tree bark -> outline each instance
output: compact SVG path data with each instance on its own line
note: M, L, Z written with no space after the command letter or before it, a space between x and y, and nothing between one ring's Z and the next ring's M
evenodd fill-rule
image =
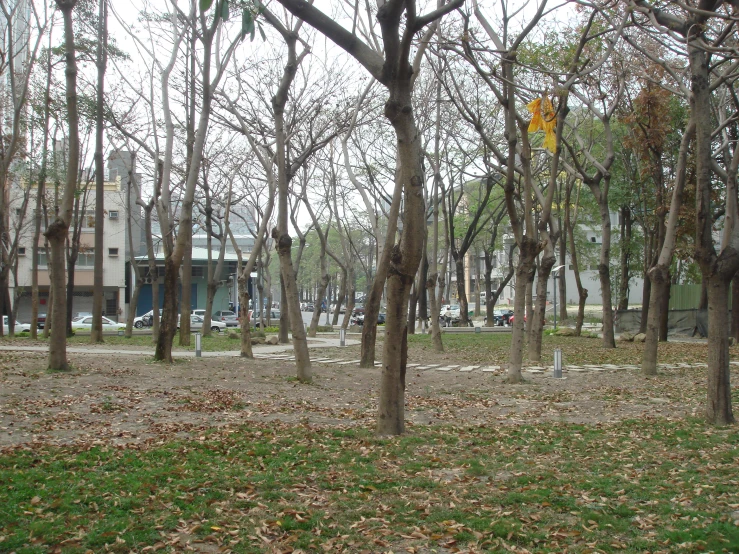
M379 435L391 435L402 434L404 430L404 402L407 349L407 313L410 290L422 256L426 233L426 214L423 190L424 181L423 158L420 134L416 126L412 109L412 73L403 68L400 75L388 85L389 98L385 105L385 115L395 129L397 139L398 169L404 192L404 229L399 243L392 248L387 284L388 304L383 355L377 429Z
M522 382L521 372L525 339L525 322L522 316L526 311L527 291L535 270L535 259L539 249L537 241L525 234L520 242L519 262L516 271L516 277L514 303L514 320L512 332L510 359L507 375L508 382L514 384Z
M565 203L565 231L569 239L570 249L570 258L572 263L576 286L578 293L578 308L575 331L576 337L581 335L584 318L584 314L585 306L588 295L588 290L583 287L580 274L577 250L575 246L574 224L571 220L571 210L570 206L571 192L571 186L568 184Z
M99 0L98 42L96 58L97 74L96 107L96 143L94 156L95 166L95 185L96 195L95 206L94 267L93 310L90 342L94 344L103 342L102 312L104 308L103 303L104 292L103 267L104 235L104 188L105 174L103 145L104 125L104 81L107 63L107 0Z
M284 112L289 90L296 73L299 62L296 52L297 34L282 34L288 48L288 59L279 88L272 100L275 122L278 198L278 218L277 225L272 232L272 236L275 240L275 246L279 257L283 290L281 306L281 314L288 316L292 332L292 338L296 364L297 377L300 382L311 382L312 372L305 331L299 304L297 284L291 255L292 241L288 229L288 185L289 181L286 153L287 140L284 124ZM286 325L282 324L280 331L280 338L287 334ZM288 323L283 319L283 323Z
M631 209L627 206L622 206L621 211L620 240L619 242L621 251L620 262L621 268L619 290L619 297L618 310L627 310L629 302L630 260L631 256L632 224Z
M64 293L65 281L65 263L64 247L71 221L73 200L77 183L77 172L79 165L79 122L77 88L77 65L72 12L77 0L55 0L62 13L64 22L65 53L66 102L69 145L67 171L63 195L59 210L53 222L48 226L45 236L49 239L53 269L51 277L51 284L53 291L53 310L57 324L52 328L49 344L49 369L60 371L69 370L66 354L66 329L64 323L66 319L66 298Z
M531 330L529 338L528 350L530 362L541 362L541 355L543 332L547 300L547 287L552 268L556 262L552 245L548 241L539 264L536 289L537 293L536 305L531 320Z
M737 247L736 203L737 199L736 173L739 160L739 150L735 150L731 163L731 169L727 171L726 220L720 255L716 253L713 236L712 183L712 141L711 94L707 55L697 31L691 31L697 34L688 39L688 51L691 74L691 100L692 116L696 123L695 148L696 178L696 248L694 256L700 267L708 298L708 357L706 419L710 424L721 425L734 423L731 398L728 336L729 332L728 303L729 284L739 266Z
M376 273L365 305L365 314L362 332L362 340L360 356L360 368L374 368L377 327L376 323L380 312L380 306L390 263L390 256L396 237L397 223L401 201L402 187L397 181L397 174L394 194L388 216L386 240L378 261Z
M171 256L165 257L164 276L164 288L163 309L160 321L159 337L156 343L155 352L155 360L169 363L173 363L172 354L172 345L178 326L177 320L179 311L177 306L178 302L177 288L178 276L178 270ZM154 310L155 315L158 311L156 306Z
M603 312L603 344L605 348L615 348L614 319L611 288L610 269L611 226L607 195L609 177L604 177L605 184L602 189L602 194L600 200L601 228L602 240L600 256L598 267L601 289Z
M647 324L649 316L650 302L652 294L652 284L647 272L645 273L642 294L642 304L640 328L639 333L647 333Z
M567 265L566 257L567 253L567 234L566 229L563 229L561 217L558 224L560 229L559 242L559 260L558 265L562 266L562 273L559 274L558 283L559 288L558 293L561 301L559 307L560 312L559 317L561 322L565 322L568 318L567 304L567 288L565 276Z
M178 232L187 234L186 243L182 260L180 286L181 294L179 340L180 346L189 346L191 341L191 333L190 318L192 307L192 226L184 230L181 225ZM211 331L207 329L208 333Z
M41 239L41 225L45 214L43 210L46 180L47 176L49 131L51 98L50 94L52 71L51 56L47 56L47 62L46 85L44 93L44 122L42 146L42 159L36 196L36 210L34 216L34 230L32 248L32 307L30 336L34 340L38 338L39 289L38 280L39 243ZM47 318L50 311L50 304L47 308ZM50 263L47 258L47 265ZM49 39L51 45L51 35Z
M708 355L707 390L706 417L709 423L720 425L726 425L734 423L732 405L729 363L730 359L728 335L729 322L728 305L729 281L722 276L716 275L709 280L708 287L708 338L709 342Z
M731 335L734 339L734 344L739 344L739 273L737 273L732 280L732 291L731 298L732 296L731 317Z

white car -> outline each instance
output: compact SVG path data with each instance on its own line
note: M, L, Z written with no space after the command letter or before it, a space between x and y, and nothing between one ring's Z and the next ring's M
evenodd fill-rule
M204 320L201 316L197 315L190 315L190 327L191 331L201 331L203 326ZM227 330L227 325L219 321L212 320L210 327L211 331L219 332ZM178 329L180 322L180 318L178 315Z
M152 326L153 310L150 310L144 314L133 319L133 326L138 329L140 329L146 326L147 327ZM163 311L160 307L159 313L160 311L160 319Z
M71 325L72 329L91 329L93 321L93 316L84 316L72 320ZM117 323L103 316L102 319L102 331L109 330L126 329L126 325L123 323Z
M30 331L30 324L23 324L17 321L15 322L14 331L15 333L26 332ZM3 332L6 336L9 332L9 321L8 316L3 316Z

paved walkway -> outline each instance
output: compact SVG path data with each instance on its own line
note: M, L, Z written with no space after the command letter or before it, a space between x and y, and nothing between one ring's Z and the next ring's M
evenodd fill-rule
M105 355L119 355L124 354L150 356L154 356L154 349L148 350L118 349L90 347L73 347L67 346L67 353ZM271 345L259 344L252 347L255 357L259 357L293 351L292 344ZM340 347L340 340L336 338L317 338L308 338L308 348L327 348ZM48 352L48 346L0 346L0 351ZM240 349L231 351L202 351L202 357L240 357ZM195 357L195 350L172 350L173 357ZM355 346L361 344L361 341L353 339L345 339L346 346Z

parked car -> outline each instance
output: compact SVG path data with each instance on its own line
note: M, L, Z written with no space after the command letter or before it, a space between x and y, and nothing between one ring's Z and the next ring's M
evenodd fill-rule
M204 320L204 318L198 315L194 315L190 314L190 327L191 331L202 331ZM212 320L210 326L211 331L218 332L225 331L227 328L226 324L219 321ZM178 317L178 330L180 325L180 317Z
M270 312L270 323L274 324L274 323L280 319L280 311L273 308ZM260 312L256 312L258 313L253 314L253 319L257 328L261 327L261 321ZM264 317L266 318L266 313Z
M93 316L84 316L72 320L71 325L72 329L91 329L93 321ZM125 329L126 325L123 323L117 323L103 316L102 319L102 325L103 331L109 330Z
M44 328L46 321L46 317L47 317L45 313L39 313L37 317L37 328L40 330Z
M191 315L196 315L202 317L205 315L205 309L194 309L196 310L192 310Z
M364 313L354 315L351 321L353 325L363 326L365 317ZM377 323L379 325L384 325L386 322L386 313L379 313Z
M218 321L224 323L228 327L238 327L240 323L238 316L234 311L222 310L223 311L218 310L212 314L212 321Z
M149 327L153 325L153 309L141 316L135 317L133 324L135 328L139 329L145 327ZM163 311L161 308L159 309L160 319Z
M314 304L310 303L306 303L308 304L305 304L303 311L308 312L312 312L316 309L315 308Z
M513 315L513 310L494 310L493 315L493 324L496 326L502 326L510 324L510 320ZM484 321L487 322L487 315Z
M23 324L17 321L16 320L14 327L14 333L26 332L30 331L30 324ZM3 331L6 336L9 332L9 320L8 316L3 316Z

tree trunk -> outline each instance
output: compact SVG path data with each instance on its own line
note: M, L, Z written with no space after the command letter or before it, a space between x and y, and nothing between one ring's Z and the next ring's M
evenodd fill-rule
M60 371L70 370L66 357L66 328L65 324L66 316L65 271L65 251L64 245L68 227L60 226L61 219L57 218L49 227L46 233L50 243L51 264L55 267L51 274L51 287L54 295L49 299L53 301L52 312L57 323L51 327L49 343L49 369Z
M172 348L174 337L177 331L178 307L177 289L178 275L178 271L176 266L172 260L170 255L165 258L164 277L164 290L163 309L158 338L156 342L155 355L155 360L169 363L173 363L172 352ZM155 307L154 315L159 310Z
M541 362L541 355L543 332L547 300L547 287L552 268L556 262L553 248L548 240L540 264L537 279L537 295L536 306L530 323L531 327L529 338L528 350L530 362Z
M48 268L49 276L50 280L49 295L47 307L47 313L42 335L44 339L50 338L50 333L53 320L53 288L52 284L54 283L51 256L51 246L50 243L46 249L49 267Z
M418 279L415 279L411 289L411 292L409 296L409 300L408 319L407 324L408 330L408 334L415 334L416 312L417 305L419 296L417 282ZM418 277L416 278L420 278L420 271Z
M710 278L708 285L708 359L706 417L709 423L719 425L726 425L734 423L731 394L730 375L730 359L728 335L727 331L730 323L728 309L729 281L722 276L717 275Z
M631 212L629 206L622 206L621 211L620 240L619 242L621 251L620 262L621 268L619 288L619 297L618 310L627 310L629 302L630 260L632 229L632 225Z
M280 281L281 299L280 308L281 306L279 325L280 325L279 336L279 340L280 344L289 344L289 334L288 330L291 324L290 319L290 312L287 305L287 294L283 276L280 273ZM270 321L272 305L271 297L267 314L268 322ZM301 315L300 322L304 332L305 330L302 324L302 313Z
M564 322L568 319L567 304L567 287L565 278L567 267L566 263L567 245L567 231L563 227L560 219L559 226L560 231L559 246L559 260L558 265L563 266L558 281L559 290L557 291L561 300L559 307L560 312L559 315L560 321Z
M731 336L734 338L735 344L739 344L739 273L736 273L732 280L732 293L731 295L732 299L731 308Z
M94 156L95 166L95 182L96 198L95 202L94 273L93 302L93 312L90 342L94 343L103 343L102 313L104 308L103 301L104 292L103 267L104 235L104 163L103 154L104 116L104 80L107 62L107 0L99 0L98 41L96 58L97 74L96 107L96 143Z
M667 287L669 283L669 271L663 264L657 264L650 269L648 277L651 283L651 291L650 304L648 314L647 330L644 349L642 365L642 374L646 376L652 376L657 375L657 357L658 349L657 344L659 336L659 330L660 308L663 303L663 298L667 291Z
M671 279L669 273L667 281L664 285L665 289L662 293L661 298L660 316L659 325L659 342L666 342L668 339L668 326L669 306L671 286Z
M389 98L385 105L385 115L396 131L398 171L404 191L404 227L400 241L392 250L387 283L387 294L388 302L378 412L377 432L381 435L396 435L404 432L405 383L407 356L407 313L410 290L422 257L426 234L426 213L423 189L424 184L423 155L420 135L414 120L412 105L412 88L411 73L389 84Z
M299 304L296 276L291 257L292 240L288 230L288 186L289 182L286 151L287 141L284 125L284 111L289 86L297 70L296 43L297 35L285 37L288 48L288 62L278 91L272 99L275 123L278 195L278 218L277 225L272 232L280 262L282 294L281 301L281 320L280 339L287 339L287 329L288 317L291 328L298 381L309 383L312 379L312 369L308 349L305 330Z
M639 333L647 333L647 323L649 316L649 314L652 284L648 276L648 272L645 275L642 294L642 304L640 328Z
M187 234L185 249L181 269L181 295L179 341L180 346L189 346L191 342L191 334L190 317L192 309L192 228L184 229L180 226L179 232ZM210 334L210 328L201 330Z
M239 299L239 313L241 332L241 348L240 357L253 358L253 354L251 336L251 322L249 316L249 302L250 298L245 280L241 272L238 279Z
M519 262L516 271L516 278L514 304L514 320L512 332L510 359L507 375L508 382L513 384L520 383L522 379L521 371L522 367L525 338L525 325L523 315L526 311L527 291L535 270L535 261L538 250L537 241L524 234L520 246Z
M51 56L47 56L47 66L46 83L44 95L44 119L41 166L38 179L39 180L36 195L36 207L34 217L34 230L32 246L32 275L31 328L30 335L33 340L38 339L38 321L39 305L38 272L39 243L41 239L41 226L44 215L43 207L45 206L43 200L45 192L47 173L50 112L51 99L50 94L52 70L52 63ZM50 311L50 304L47 308L47 316Z
M75 264L77 256L74 252L68 259L66 293L66 314L65 325L67 337L73 337L73 330L71 325L73 313L75 280Z
M691 112L696 124L695 144L696 206L696 247L694 257L701 269L703 284L707 287L708 305L708 357L706 418L709 424L722 425L734 423L730 385L728 336L729 332L728 303L729 283L737 271L737 245L735 221L737 213L736 193L737 150L732 158L726 185L726 226L724 233L730 231L729 241L722 239L721 252L717 255L714 244L712 195L714 182L712 176L712 134L713 130L710 83L707 57L700 35L688 39L688 49L691 74Z
M127 315L126 321L125 338L132 338L133 326L133 321L135 318L136 310L138 303L142 282L140 278L137 277L129 303L129 309Z
M615 348L614 320L610 276L610 258L611 228L610 213L608 208L607 191L609 186L605 185L600 200L602 242L598 269L600 280L603 310L603 344L605 348ZM608 178L603 179L607 182Z
M314 306L314 310L311 319L308 336L314 338L316 335L321 313L321 306L325 296L327 286L329 282L328 267L326 261L325 252L321 259L321 271L322 273L321 278L318 284L318 288L316 300Z
M72 209L77 180L77 173L79 165L79 120L77 90L77 65L72 12L76 2L72 0L65 1L57 0L57 5L62 12L64 21L65 47L65 62L67 122L69 129L69 146L66 181L59 210L53 222L48 226L45 236L49 239L53 269L51 277L51 286L53 293L53 310L57 323L52 330L49 345L49 370L69 370L66 354L66 329L64 324L66 313L64 287L65 289L65 257L64 247L72 217Z
M360 358L360 368L374 368L377 327L376 323L380 312L380 306L390 264L390 257L394 247L397 224L402 193L402 184L397 182L399 177L396 175L395 189L391 206L388 215L386 241L379 258L376 271L365 306L365 311ZM375 323L368 325L367 322Z
M428 256L424 255L421 262L420 275L418 282L420 284L418 294L418 317L420 321L427 322L429 317L428 310L428 303L427 290L424 284L427 282L429 270Z
M531 335L533 316L533 292L534 288L533 284L537 270L537 264L535 259L534 264L530 273L527 272L528 279L526 284L525 299L525 308L524 327L527 342L531 339Z
M455 260L455 271L457 279L457 291L459 300L460 312L460 318L459 325L466 328L468 321L468 302L466 293L465 282L464 260L464 256L458 254Z
M347 302L344 317L342 321L341 328L345 330L348 329L351 316L354 310L355 304L356 288L355 275L351 259L347 260L348 272L347 270L348 287Z
M344 302L347 293L346 272L342 270L342 278L340 291L338 296L336 300L333 316L332 322L332 326L337 326L341 308Z
M576 286L578 293L578 308L575 332L576 336L581 336L584 317L585 306L588 295L588 290L583 287L580 274L577 251L575 247L574 225L571 221L570 212L570 205L571 189L569 186L566 193L565 210L565 231L568 237L570 246L570 258L572 263Z

